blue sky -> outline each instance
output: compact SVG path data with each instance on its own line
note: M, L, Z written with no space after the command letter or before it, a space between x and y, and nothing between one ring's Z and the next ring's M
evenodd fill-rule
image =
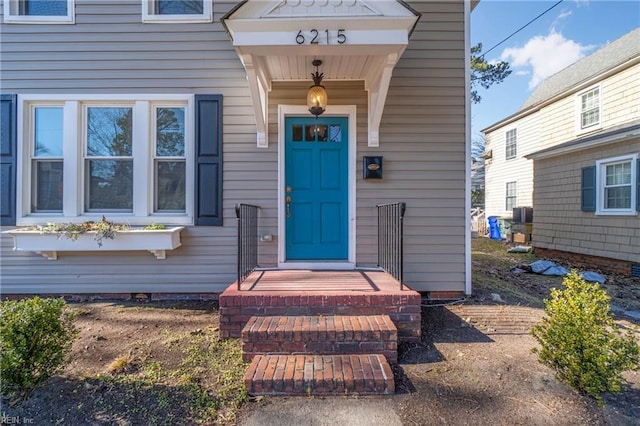
M480 88L479 93L482 97L481 103L472 106L472 141L481 138L481 130L516 112L539 82L640 26L640 0L565 0L514 36L490 52L486 57L490 62L504 60L511 64L512 73L502 84L493 86L487 90ZM542 0L481 0L471 15L471 45L482 42L484 53L557 2Z

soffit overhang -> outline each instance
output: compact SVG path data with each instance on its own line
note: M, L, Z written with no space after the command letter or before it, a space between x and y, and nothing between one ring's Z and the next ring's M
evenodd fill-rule
M258 136L258 146L267 147L267 111L268 95L273 81L310 81L311 73L315 70L311 63L315 59L320 59L324 62L319 71L324 73L324 80L363 80L369 96L368 139L369 146L379 146L379 126L393 69L409 43L409 37L420 16L403 2L392 0L279 0L275 1L247 0L228 13L223 20L234 47L245 68L255 112ZM317 43L309 43L315 34L311 30L317 30Z

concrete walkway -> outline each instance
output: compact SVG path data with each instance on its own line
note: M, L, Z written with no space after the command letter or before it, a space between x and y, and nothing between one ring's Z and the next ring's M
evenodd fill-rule
M263 406L256 404L252 407L250 415L239 422L242 426L291 426L295 425L314 426L401 426L402 422L396 413L390 397L368 397L357 399L350 397L346 399L340 397L324 398L292 397L285 400L278 400L276 404L267 404Z

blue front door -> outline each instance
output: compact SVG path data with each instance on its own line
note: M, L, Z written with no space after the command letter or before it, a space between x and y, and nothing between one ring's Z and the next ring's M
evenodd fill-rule
M348 119L344 117L321 117L317 119L311 117L288 117L285 121L285 172L286 260L299 261L343 261L348 259Z

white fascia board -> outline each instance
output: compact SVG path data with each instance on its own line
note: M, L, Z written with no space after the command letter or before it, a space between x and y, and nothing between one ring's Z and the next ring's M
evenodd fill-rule
M316 55L331 56L384 56L404 50L406 46L400 44L394 45L348 45L315 45L311 46L307 45L303 46L295 45L264 45L236 46L236 51L240 54L249 54L259 56L312 56Z

